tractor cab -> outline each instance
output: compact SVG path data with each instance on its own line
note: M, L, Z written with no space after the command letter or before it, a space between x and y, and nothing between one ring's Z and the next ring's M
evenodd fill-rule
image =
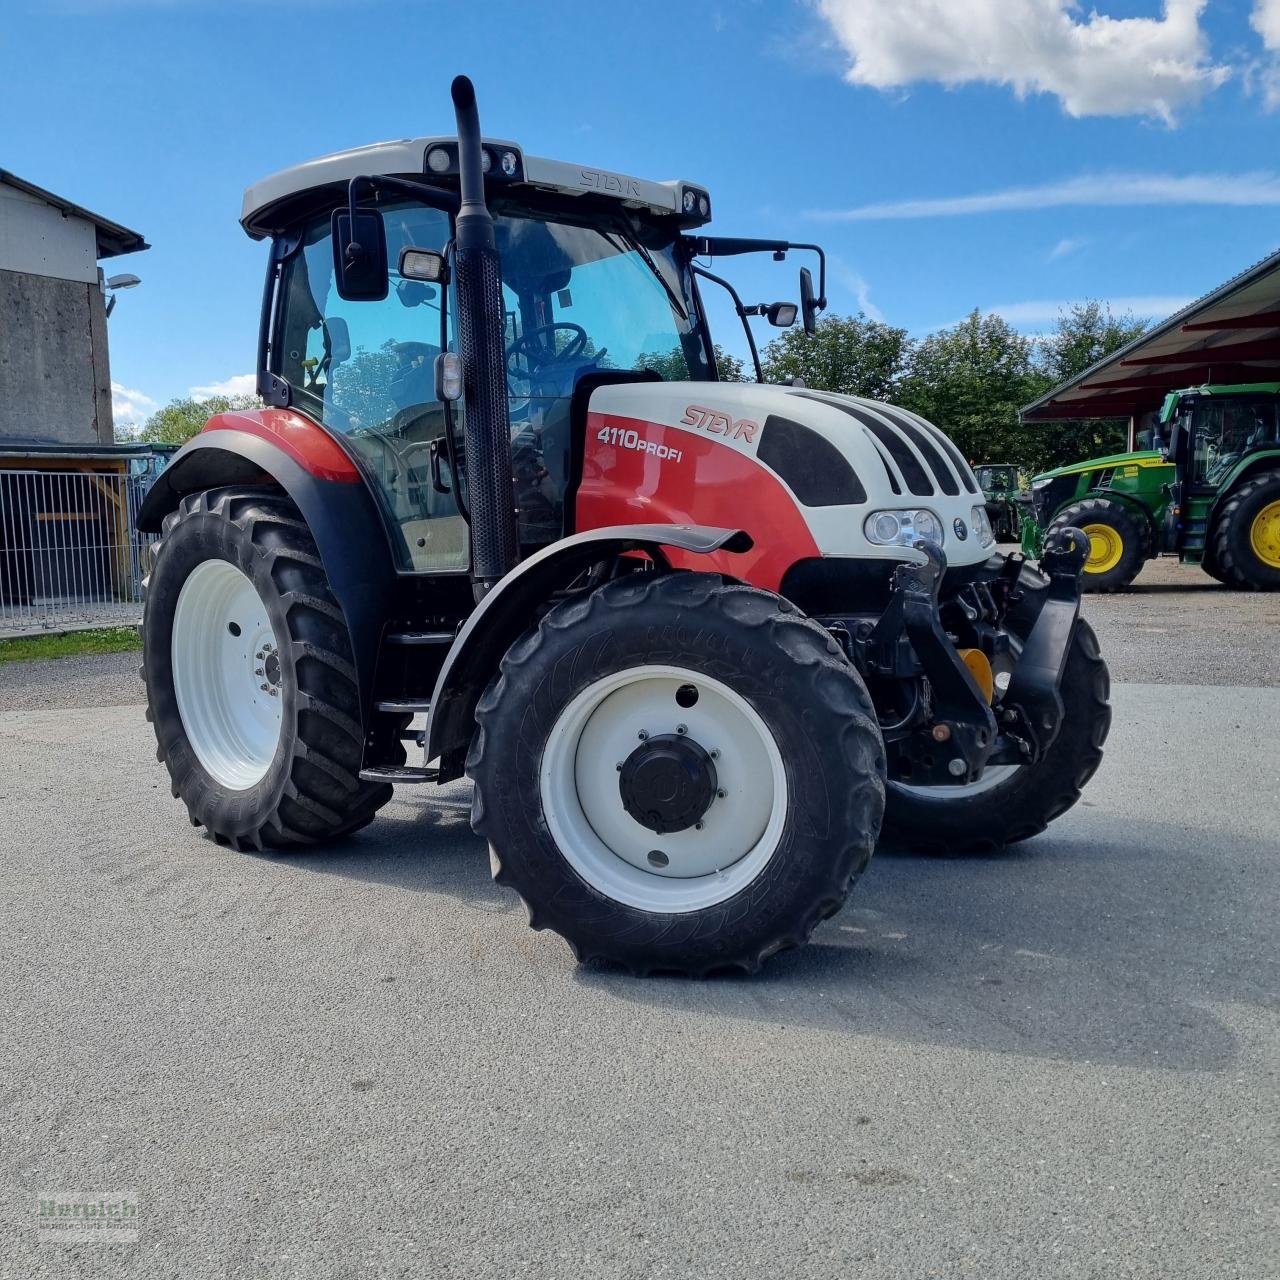
M437 385L437 359L460 346L456 287L448 281L442 257L453 239L459 184L457 142L448 137L373 145L310 162L257 183L246 192L242 223L252 236L272 238L273 250L262 320L261 392L269 403L292 406L344 440L378 495L393 551L401 572L466 574L469 565L464 401L449 402ZM715 381L715 361L697 282L726 287L744 324L754 314L783 325L794 323L798 308L788 303L746 307L731 286L697 264L699 256L766 250L781 259L795 245L769 241L721 241L689 235L711 217L707 190L685 182L652 182L525 155L515 143L484 139L486 195L501 272L502 374L506 383L520 550L527 554L572 532L575 439L585 429L585 392L608 383ZM363 281L352 282L345 258L352 246L333 211L350 198L360 229ZM823 303L808 290L808 323Z

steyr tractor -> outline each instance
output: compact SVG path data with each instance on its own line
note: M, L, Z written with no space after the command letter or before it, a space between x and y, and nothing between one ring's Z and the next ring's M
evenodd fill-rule
M1086 591L1115 591L1130 585L1148 559L1163 554L1177 555L1183 564L1198 565L1224 585L1243 590L1280 590L1280 383L1209 385L1169 393L1158 416L1152 449L1103 457L1049 471L1032 479L1031 516L1023 521L1023 552L1035 559L1046 535L1068 527L1080 527L1090 541L1082 582Z
M916 415L880 403L800 387L718 382L701 291L725 286L751 342L749 316L813 327L824 302L825 261L818 246L705 236L711 196L695 182L652 182L527 155L516 143L481 138L471 82L453 81L456 135L384 143L322 158L268 178L246 191L242 226L270 244L257 361L262 410L219 414L175 457L148 495L139 523L160 533L146 589L143 671L159 754L193 823L236 850L298 849L344 838L369 823L399 784L473 780L472 825L489 846L495 879L523 897L532 925L562 934L580 959L602 958L637 972L754 969L838 911L881 835L936 850L991 849L1035 834L1071 806L1098 765L1109 722L1108 675L1091 630L1078 616L1085 536L1070 529L1050 541L1038 570L997 555L975 476L946 435ZM799 303L748 304L704 263L712 257L815 252L820 283L802 268Z
M1003 543L1017 542L1020 536L1021 514L1018 501L1019 491L1019 467L1015 464L985 464L975 467L975 474L984 498L987 515L997 541Z

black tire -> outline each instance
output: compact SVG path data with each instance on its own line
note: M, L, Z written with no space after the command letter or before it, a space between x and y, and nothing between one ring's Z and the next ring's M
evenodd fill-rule
M968 854L989 852L1037 835L1078 801L1083 787L1098 769L1110 725L1109 674L1090 625L1081 618L1076 623L1061 690L1067 713L1058 736L1039 763L1022 767L988 790L965 796L960 788L937 787L935 797L909 793L891 781L887 784L883 842L932 854Z
M1105 526L1120 542L1120 556L1116 563L1104 571L1091 570L1087 561L1082 578L1082 590L1089 592L1113 592L1129 586L1141 570L1148 556L1151 543L1150 529L1140 519L1122 505L1104 498L1087 498L1066 506L1057 513L1046 530L1046 534L1070 527L1086 530L1088 526Z
M1251 539L1255 522L1263 510L1280 501L1280 472L1272 471L1249 479L1227 497L1217 514L1210 539L1215 571L1209 570L1220 582L1238 589L1260 591L1280 591L1280 567L1271 566L1257 554ZM1206 570L1210 558L1206 555Z
M157 737L157 756L170 773L172 794L186 804L193 825L204 826L214 838L237 849L290 848L340 838L367 824L392 795L391 785L365 783L358 778L365 740L349 635L311 536L296 507L284 495L265 489L218 489L188 495L164 521L161 537L153 547L153 569L144 583L143 662L140 671L148 690L147 716ZM234 791L219 783L199 761L184 728L174 688L172 638L175 609L182 586L196 566L213 558L230 562L250 579L265 607L279 644L282 727L274 757L259 783ZM392 757L403 763L403 747L385 743Z
M534 929L549 928L566 938L579 961L606 959L641 975L658 970L702 975L723 968L755 971L771 954L802 944L819 922L838 911L874 849L883 810L884 750L870 699L858 674L826 631L773 594L703 573L633 574L559 605L509 650L477 709L478 728L466 767L475 784L471 825L490 845L495 880L523 897ZM545 746L559 716L580 692L613 673L656 662L720 682L746 701L763 720L780 750L788 796L787 818L774 852L754 878L733 896L699 909L677 912L648 911L613 899L581 877L556 845L544 814L540 781Z

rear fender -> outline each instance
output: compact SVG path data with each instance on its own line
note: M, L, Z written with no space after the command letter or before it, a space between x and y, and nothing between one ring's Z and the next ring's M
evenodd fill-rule
M683 525L619 525L593 529L557 542L521 562L484 597L465 622L444 662L435 685L426 736L426 759L440 761L440 782L461 776L475 721L475 707L509 647L532 625L538 608L592 566L628 553L643 552L665 569L669 563L664 547L703 557L722 551L741 553L751 550L753 540L742 530Z
M343 612L351 638L364 721L368 723L378 648L396 577L384 526L360 473L333 438L303 416L283 409L215 415L203 432L177 452L151 488L138 513L137 525L143 532L159 532L165 516L189 493L231 485L268 485L282 489L297 506L314 539L334 595Z

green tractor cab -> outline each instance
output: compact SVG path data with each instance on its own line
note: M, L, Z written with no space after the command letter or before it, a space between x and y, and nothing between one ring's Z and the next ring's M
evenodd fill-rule
M1280 382L1199 387L1169 393L1160 412L1152 449L1107 456L1055 469L1033 477L1028 514L1022 525L1022 547L1027 556L1038 557L1048 531L1069 526L1080 527L1090 540L1083 581L1086 591L1113 591L1129 586L1147 560L1162 554L1177 555L1183 564L1198 565L1225 585L1247 590L1280 590Z

